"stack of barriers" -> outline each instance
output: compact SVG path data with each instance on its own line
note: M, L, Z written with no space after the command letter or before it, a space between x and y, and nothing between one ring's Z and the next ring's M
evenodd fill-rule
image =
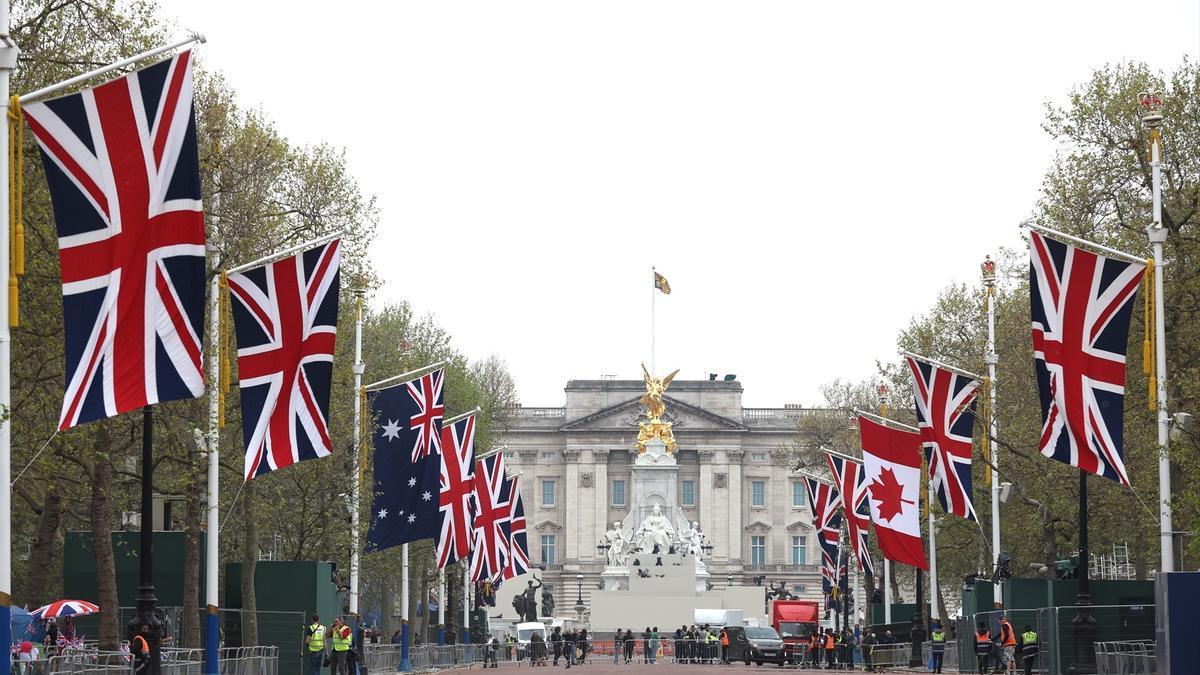
M1152 640L1132 640L1130 641L1100 642L1095 643L1097 671L1099 675L1153 675L1156 671L1156 643Z

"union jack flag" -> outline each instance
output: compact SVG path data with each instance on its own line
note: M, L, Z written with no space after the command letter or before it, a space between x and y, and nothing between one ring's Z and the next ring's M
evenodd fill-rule
M327 421L338 312L340 240L335 239L305 252L228 276L238 352L238 368L245 449L244 475L246 480L300 461L328 456L332 450Z
M442 427L439 509L441 514L441 526L436 548L439 570L454 562L469 556L474 519L474 450L475 418L473 414Z
M1101 256L1056 240L1030 230L1031 271L1030 290L1033 343L1043 422L1039 445L1042 455L1129 486L1129 480L1123 460L1123 415L1126 348L1133 301L1145 270L1145 265Z
M835 589L838 567L838 551L840 538L841 516L837 510L839 495L835 486L807 477L803 478L808 493L810 506L813 514L813 519L822 553L822 584L824 593L829 594Z
M531 568L528 545L526 518L518 478L514 477L508 480L510 515L510 531L508 563L504 570L503 579L510 579L525 573Z
M416 462L441 450L441 436L440 425L444 414L443 393L444 369L439 369L408 382L407 389L417 408L410 418L410 429L415 432L415 441L412 451L412 461Z
M205 233L192 98L191 53L187 50L169 59L82 92L26 105L23 112L40 147L55 216L62 275L65 340L66 389L58 426L60 430L164 401L198 397L204 390L201 341L205 288Z
M869 507L867 499L869 493L861 463L827 452L826 457L835 481L839 487L850 541L860 569L873 576L874 570L868 547L868 532L870 520ZM852 497L847 501L847 494Z
M509 554L509 541L511 534L511 517L510 492L502 452L475 461L474 486L474 510L473 543L470 553L471 578L475 581L494 581L502 578Z
M928 465L928 469L944 512L975 521L976 517L973 501L971 468L972 464L972 437L975 418L974 408L980 381L908 356L907 360L911 371L919 430Z

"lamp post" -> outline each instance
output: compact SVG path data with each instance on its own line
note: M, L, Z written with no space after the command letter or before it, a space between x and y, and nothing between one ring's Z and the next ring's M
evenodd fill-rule
M579 620L582 621L584 612L586 608L583 601L582 594L582 588L583 574L576 574L577 584L577 601L575 607Z
M1169 453L1169 423L1167 406L1164 298L1163 294L1164 278L1163 246L1168 233L1162 222L1161 180L1162 150L1160 129L1163 119L1161 95L1155 91L1141 93L1139 102L1143 112L1142 122L1149 129L1150 163L1152 171L1152 223L1146 230L1153 248L1154 272L1154 346L1155 406L1157 413L1157 423L1159 454L1160 522L1161 572L1171 572L1175 570L1174 562Z

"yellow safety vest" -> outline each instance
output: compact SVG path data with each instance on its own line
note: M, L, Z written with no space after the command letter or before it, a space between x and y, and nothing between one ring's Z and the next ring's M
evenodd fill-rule
M931 637L933 642L945 642L945 633L942 631L932 631Z
M331 634L331 639L333 650L338 652L349 651L352 641L351 633L348 627L343 626L341 629L335 629ZM338 634L343 631L347 634L344 638Z
M311 636L308 644L308 648L310 652L320 651L324 649L325 633L326 629L325 626L318 624L312 624L309 628L311 632Z
M1022 644L1027 649L1031 646L1036 648L1038 637L1036 632L1029 631L1022 634Z

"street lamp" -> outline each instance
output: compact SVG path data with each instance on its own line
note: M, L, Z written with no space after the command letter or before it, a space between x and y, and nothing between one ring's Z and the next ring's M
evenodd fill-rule
M578 593L575 608L580 620L582 621L583 613L586 608L583 601L582 594L582 585L583 575L578 573L576 577L577 581L577 589Z

